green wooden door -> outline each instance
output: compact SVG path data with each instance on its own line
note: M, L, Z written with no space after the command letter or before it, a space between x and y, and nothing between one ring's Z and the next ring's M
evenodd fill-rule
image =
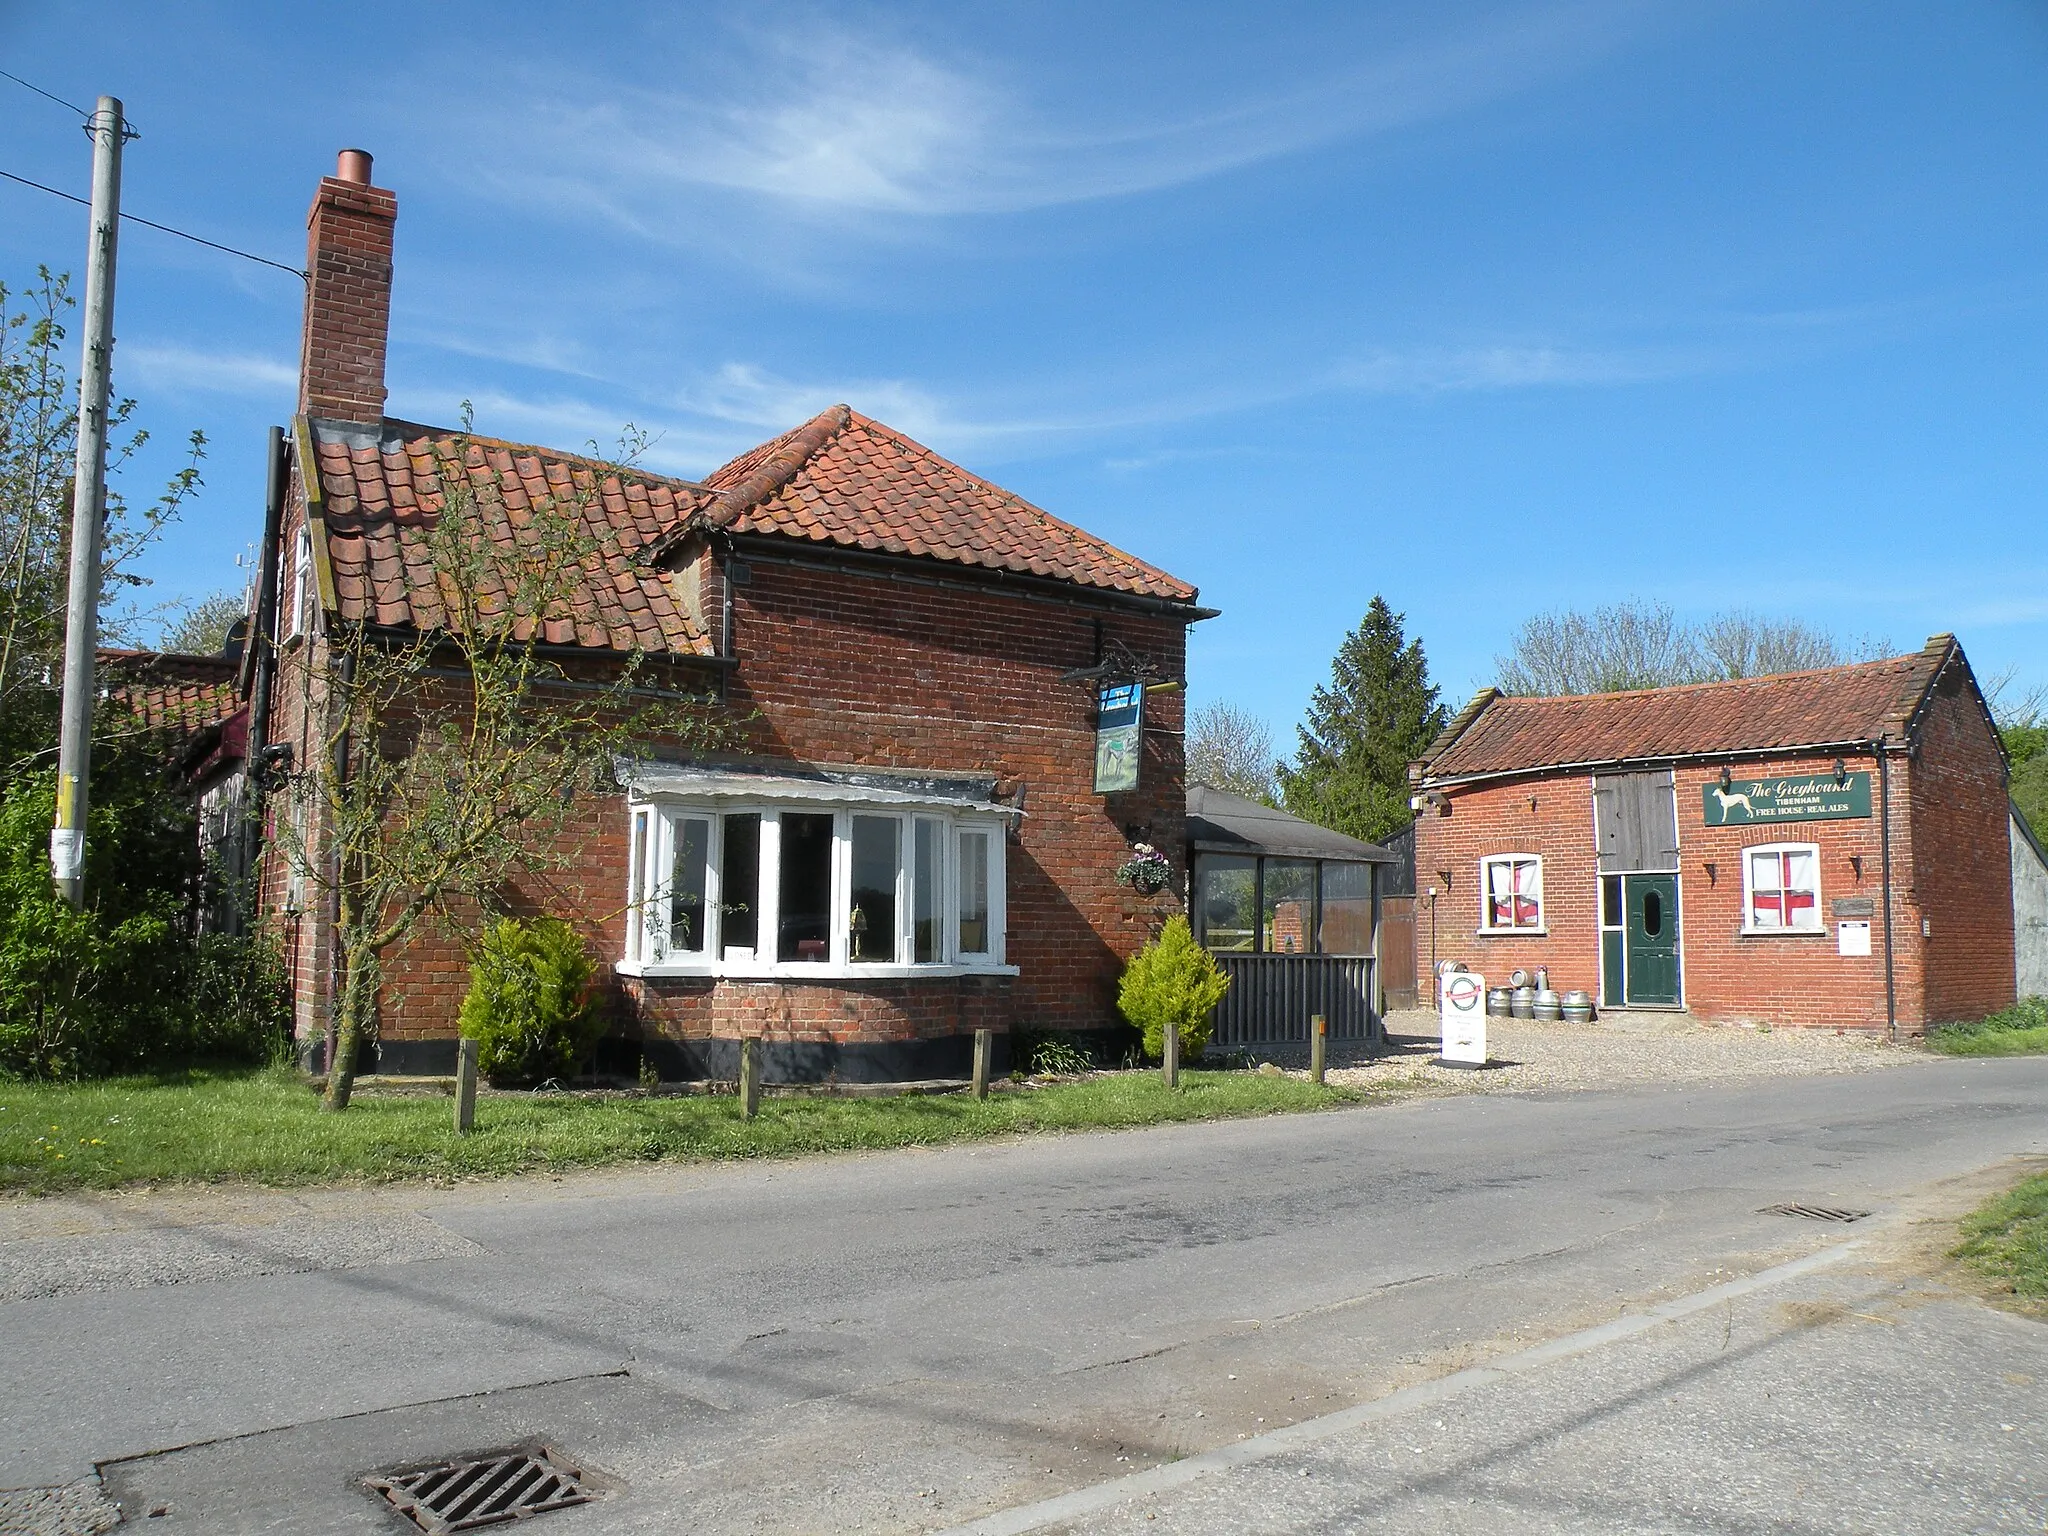
M1629 1005L1677 1005L1680 1001L1679 924L1676 875L1628 875L1625 880L1626 995Z

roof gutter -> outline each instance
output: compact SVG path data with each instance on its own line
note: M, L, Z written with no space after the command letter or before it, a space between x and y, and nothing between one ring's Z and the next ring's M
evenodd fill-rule
M1410 781L1415 790L1450 788L1497 780L1508 780L1571 772L1672 767L1690 763L1727 762L1828 752L1866 754L1873 752L1872 740L1865 738L1758 748L1747 748L1651 756L1593 759L1535 765L1522 768L1443 776L1424 775Z

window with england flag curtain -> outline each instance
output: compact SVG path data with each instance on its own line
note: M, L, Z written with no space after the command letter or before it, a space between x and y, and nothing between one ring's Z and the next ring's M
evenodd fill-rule
M1482 930L1489 932L1517 932L1540 931L1543 927L1542 869L1540 856L1512 854L1491 856L1482 861Z
M1770 845L1745 850L1745 932L1799 931L1818 932L1824 928L1820 903L1817 845Z

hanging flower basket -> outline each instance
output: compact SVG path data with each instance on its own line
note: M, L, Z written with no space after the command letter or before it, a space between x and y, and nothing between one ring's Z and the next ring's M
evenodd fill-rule
M1155 894L1166 887L1171 877L1171 865L1165 856L1149 843L1136 843L1132 848L1130 855L1116 870L1116 879L1119 884L1131 887L1145 895Z

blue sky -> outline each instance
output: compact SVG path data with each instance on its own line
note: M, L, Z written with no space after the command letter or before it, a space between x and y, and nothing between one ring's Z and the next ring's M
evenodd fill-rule
M1495 657L1531 611L1640 596L1700 616L1738 603L1911 649L1937 630L1957 631L1981 673L2047 682L2048 7L2024 4L1750 4L791 6L34 6L0 0L0 66L72 100L120 94L143 135L127 152L126 208L296 265L312 186L344 145L368 148L400 202L390 410L444 424L472 399L480 431L571 448L631 421L661 434L651 464L691 475L841 399L1197 584L1224 616L1197 627L1189 663L1195 701L1228 698L1268 717L1282 746L1337 643L1378 591L1405 613L1451 700L1490 680ZM134 228L123 236L116 371L164 445L198 425L214 440L205 493L149 564L159 597L230 587L260 519L262 428L290 413L302 291L291 277ZM61 109L0 80L0 168L84 192L88 145ZM83 209L0 182L0 278L81 263Z

